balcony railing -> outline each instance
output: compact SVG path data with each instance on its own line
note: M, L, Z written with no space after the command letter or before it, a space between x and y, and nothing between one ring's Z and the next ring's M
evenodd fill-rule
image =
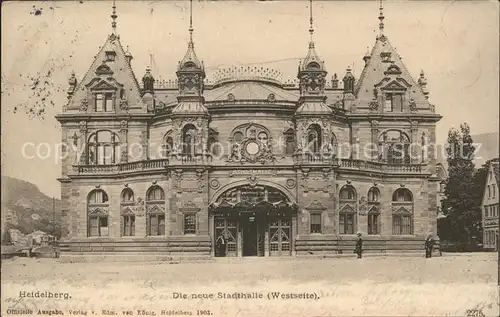
M120 174L125 173L145 171L154 170L161 170L169 165L169 159L162 158L164 159L146 160L126 163L122 163L110 165L82 165L74 166L73 169L74 174L80 175L84 175L88 174L92 175L101 174Z
M176 155L172 155L170 161L171 165L203 165L210 164L212 161L212 156L209 154L174 154Z
M335 163L336 159L334 155L329 156L327 155L316 155L308 153L303 153L305 154L297 154L293 156L294 162L296 164L320 164L331 165Z
M367 170L380 172L391 173L423 173L422 164L413 164L397 165L389 164L381 162L375 162L359 160L345 159L341 159L339 164L340 168L346 169L359 170Z

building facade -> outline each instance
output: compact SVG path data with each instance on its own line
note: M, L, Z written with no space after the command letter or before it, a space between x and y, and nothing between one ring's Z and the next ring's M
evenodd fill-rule
M500 211L499 200L500 170L498 159L490 161L490 162L486 179L486 183L482 203L482 217L483 239L483 249L490 250L498 251L499 227L499 215Z
M327 70L311 39L307 54L298 67L297 80L283 82L278 71L261 67L239 67L219 70L211 80L206 79L204 66L195 53L192 35L185 57L178 63L177 80L158 82L147 68L140 85L131 67L132 55L123 49L113 16L113 33L109 35L86 74L79 81L73 73L69 81L68 102L57 117L62 127L62 140L65 144L61 183L62 218L70 233L63 239L63 254L146 252L158 254L215 256L215 247L221 236L225 238L224 256L277 256L352 253L357 232L363 233L366 252L422 251L425 236L431 233L437 236L437 205L440 180L437 174L436 158L426 147L435 143L435 129L440 117L429 102L424 72L415 81L383 32L384 22L381 8L380 29L372 51L362 57L366 65L358 79L348 67L343 76L334 75L327 79Z

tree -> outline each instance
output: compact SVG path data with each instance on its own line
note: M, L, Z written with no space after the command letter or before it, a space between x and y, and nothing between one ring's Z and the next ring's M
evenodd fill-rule
M447 147L448 177L445 193L446 198L442 201L442 210L447 215L449 227L448 230L451 240L464 246L472 244L474 237L481 237L481 209L480 207L482 196L481 186L477 186L480 181L481 173L476 173L473 161L475 148L474 148L469 126L465 123L460 125L460 131L453 128L449 130Z
M12 238L10 234L10 231L6 228L4 232L2 233L1 244L4 245L8 245L12 244Z

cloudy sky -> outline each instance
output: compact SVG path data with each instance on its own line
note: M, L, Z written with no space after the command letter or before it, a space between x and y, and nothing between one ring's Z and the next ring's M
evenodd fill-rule
M47 143L53 145L61 140L59 124L54 118L66 101L67 80L72 70L81 78L111 30L111 1L51 2L13 2L2 3L2 174L34 182L44 192L52 196L60 197L59 185L60 165L52 153L42 153L45 158L28 158L23 155L22 146L29 142L34 144ZM443 117L437 126L438 140L444 143L449 128L466 121L474 134L498 131L499 101L499 5L497 1L396 1L385 1L384 5L385 21L385 33L402 58L410 72L416 79L421 69L425 71L430 92L430 100ZM295 77L298 63L307 53L309 20L308 1L195 1L193 5L195 50L207 67L209 75L218 67L246 65L264 65L280 70L286 79ZM124 46L128 45L134 57L132 65L137 76L141 78L153 55L155 76L165 79L173 78L178 61L186 51L188 37L189 1L117 1L118 31ZM316 50L325 61L330 77L334 72L343 77L347 65L353 67L356 77L360 74L363 64L362 58L367 49L373 46L378 29L378 1L317 1L313 3ZM48 104L45 120L31 119L23 113L24 106L37 106L42 102ZM34 90L32 83L40 79Z

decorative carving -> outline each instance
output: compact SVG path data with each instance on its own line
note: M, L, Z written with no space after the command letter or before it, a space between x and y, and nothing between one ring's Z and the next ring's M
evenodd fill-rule
M325 210L327 209L320 201L316 200L314 200L305 208L310 211L313 210Z
M373 90L373 96L376 101L378 98L378 90L379 89L375 88Z
M397 65L393 64L392 63L384 73L386 75L399 75L401 74L401 70L400 69ZM390 59L390 54L389 57Z
M75 131L72 137L73 141L73 145L76 147L78 144L78 136L76 132Z
M123 111L128 111L129 107L128 105L128 101L126 99L122 98L121 100L120 98L120 109Z
M86 99L82 99L80 103L80 112L87 112L88 108L88 100Z
M79 124L79 129L82 134L87 132L87 122L85 121L80 121Z
M364 196L360 198L358 205L359 206L358 210L358 214L361 215L366 215L368 208L368 203L365 197Z
M123 130L127 130L128 128L128 121L124 120L123 119L120 123L120 129Z
M429 110L433 113L435 113L435 106L433 104L429 104Z
M194 203L194 202L190 200L186 202L185 202L181 208L179 209L182 213L191 212L197 212L201 210L201 208Z
M296 183L294 179L287 179L286 183L286 187L290 188L291 189L295 187L296 185Z
M379 108L379 104L377 100L376 99L372 99L374 100L370 101L369 106L369 110L372 111L377 111Z
M182 190L181 185L182 179L182 175L183 171L181 169L177 169L176 171L175 169L175 178L174 182L173 187L179 191Z
M220 184L218 180L217 179L213 179L209 182L211 183L209 184L212 189L216 189L220 187Z
M98 67L97 68L95 72L98 75L113 75L113 72L110 67L103 62L103 64L102 64Z
M258 183L258 178L254 175L252 175L247 178L247 179L251 188L255 187Z
M323 73L311 73L313 72L301 75L299 85L301 94L309 93L318 94L322 93L324 92L325 82L325 78Z
M414 99L412 97L409 102L409 107L410 111L415 112L413 111L417 111L417 105Z
M371 124L372 129L378 129L379 127L379 122L377 120L373 120L370 122Z
M267 101L271 102L275 102L276 100L275 94L274 93L270 93L267 98Z

